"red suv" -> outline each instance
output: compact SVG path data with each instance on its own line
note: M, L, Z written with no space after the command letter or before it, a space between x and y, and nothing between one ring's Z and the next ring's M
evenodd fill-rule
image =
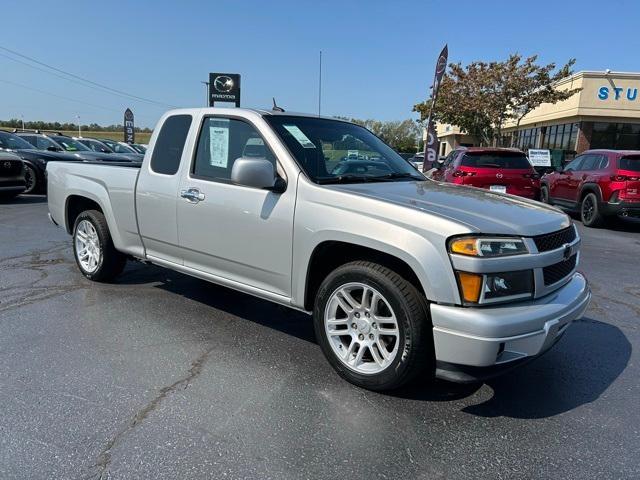
M503 148L469 147L456 149L447 156L442 164L432 174L432 178L436 180L488 189L493 191L512 194L536 200L540 197L540 183L539 176L523 152L517 149Z
M591 150L583 153L570 162L560 171L545 175L542 179L542 201L579 212L584 225L594 227L601 225L607 216L640 215L640 151Z

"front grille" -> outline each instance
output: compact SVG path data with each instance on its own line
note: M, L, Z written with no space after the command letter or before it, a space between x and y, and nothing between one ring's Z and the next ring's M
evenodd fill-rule
M22 161L8 160L4 160L0 158L0 176L5 177L12 177L17 175L21 173L23 166Z
M560 248L567 243L572 243L576 238L576 232L574 226L572 225L564 229L553 233L551 233L532 237L539 252L543 252L553 250Z
M577 254L575 254L568 259L543 268L544 282L545 286L551 285L561 280L571 273L576 268Z

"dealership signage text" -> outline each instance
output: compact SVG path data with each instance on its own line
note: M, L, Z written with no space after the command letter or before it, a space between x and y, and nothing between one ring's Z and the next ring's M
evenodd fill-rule
M601 86L598 91L598 98L601 100L606 100L610 99L615 100L619 100L625 98L630 101L636 100L638 95L638 88L631 88L613 87Z

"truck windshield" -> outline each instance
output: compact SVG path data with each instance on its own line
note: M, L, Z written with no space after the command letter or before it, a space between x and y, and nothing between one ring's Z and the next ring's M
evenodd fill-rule
M277 133L308 177L316 183L352 183L381 181L422 180L426 179L412 165L401 157L391 148L365 128L354 124L338 120L297 116L279 115L265 115L265 119Z
M493 153L467 153L462 157L461 166L480 168L513 169L531 169L531 165L525 155L516 153L508 152L500 153L500 152Z

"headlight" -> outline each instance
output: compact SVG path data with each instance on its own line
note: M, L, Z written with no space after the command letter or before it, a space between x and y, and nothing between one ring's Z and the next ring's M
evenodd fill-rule
M524 241L520 238L509 238L471 237L459 237L450 241L449 246L450 253L472 256L483 257L492 257L516 255L529 253Z

